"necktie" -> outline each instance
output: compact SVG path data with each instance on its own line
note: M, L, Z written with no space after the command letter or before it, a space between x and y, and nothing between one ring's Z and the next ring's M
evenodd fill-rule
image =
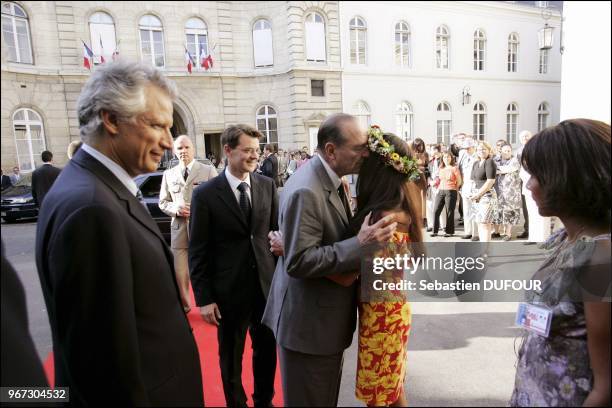
M349 202L343 185L341 184L337 190L341 200L347 216L347 219L350 220L352 216L352 212L351 211Z
M237 187L240 192L239 204L242 211L248 224L250 224L251 208L251 204L248 196L246 190L247 192L248 184L245 182L243 182Z
M188 169L186 166L183 174L183 176L185 181L187 180L189 173Z

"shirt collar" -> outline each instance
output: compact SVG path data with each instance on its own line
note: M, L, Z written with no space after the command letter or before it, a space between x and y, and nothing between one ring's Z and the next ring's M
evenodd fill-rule
M81 148L86 152L103 164L107 168L111 171L114 176L124 185L133 196L136 196L138 192L138 188L136 184L126 171L120 166L115 162L94 148L89 145L84 143Z
M181 170L181 172L184 172L185 167L187 167L190 174L191 172L195 162L195 159L194 159L186 166L184 165L182 161L179 160L179 167Z
M332 182L335 189L338 189L342 183L341 179L338 176L331 168L324 158L319 154L319 157L324 167Z
M242 183L245 182L249 186L249 190L251 187L251 183L250 176L249 176L243 181L234 176L229 170L230 169L226 169L224 172L232 190L237 190L238 186Z

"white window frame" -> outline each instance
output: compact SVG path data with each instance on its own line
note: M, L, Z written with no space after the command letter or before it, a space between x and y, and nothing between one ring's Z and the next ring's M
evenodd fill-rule
M274 57L273 40L271 24L267 19L261 18L254 23L252 28L253 48L253 59L255 68L261 68L272 67L274 64ZM267 49L260 48L257 46L266 47Z
M360 125L363 129L367 129L371 124L371 111L369 106L366 101L361 100L357 100L352 106L353 116L357 117L358 121Z
M151 63L154 67L161 68L165 68L165 56L164 31L163 24L160 19L156 16L152 14L146 14L140 17L139 24L139 36L140 46L141 60L145 61L145 57L143 53L143 44L142 39L143 31L147 32L151 46ZM161 32L161 44L162 48L161 53L163 60L163 65L157 66L155 62L156 56L155 41L154 43L153 32ZM142 23L142 19L146 17L152 17L159 21L160 26L144 25Z
M266 144L272 144L278 146L278 117L276 109L270 105L262 105L257 108L256 112L255 121L255 126L257 130L265 136L267 142L263 143L260 139L260 148L262 152ZM276 142L270 140L270 131L276 132ZM258 127L258 123L262 118L265 123L265 129L261 129ZM270 119L276 119L276 129L272 129L270 125ZM263 109L263 114L259 112Z
M549 106L547 102L543 102L539 105L538 110L538 133L547 127L548 127L548 118L550 113L549 110Z
M549 49L540 49L539 62L539 73L542 74L546 74L549 72L548 71Z
M185 43L188 50L195 62L195 66L191 68L194 70L203 71L204 69L201 65L201 61L200 54L203 47L206 55L207 56L209 52L208 36L207 25L205 21L198 17L192 17L187 20L184 28L185 30ZM190 22L196 23L200 27L189 27ZM188 38L192 34L194 39L192 43L188 39ZM203 41L199 40L203 39Z
M349 39L350 63L354 65L366 65L367 57L367 25L364 19L356 15L349 23Z
M414 139L414 112L411 104L407 101L403 101L396 107L396 125L397 135L405 141L410 142Z
M327 60L326 55L327 51L326 40L326 27L325 20L321 14L317 12L309 12L305 19L304 31L305 45L305 53L306 61L313 62L319 62L323 63ZM315 33L315 31L319 31L322 30L323 39L317 39L312 37ZM316 49L314 41L322 41L318 50ZM317 55L313 54L318 51L323 53ZM322 27L316 27L320 23Z
M104 53L103 55L106 62L112 60L112 55L116 48L116 34L114 20L110 14L104 11L97 11L91 15L88 20L92 52L94 53L94 64L96 65L101 63L101 59L102 51L100 45L100 40L101 38L104 48ZM92 20L102 20L101 16L106 16L111 22L95 21Z
M16 149L18 164L21 170L25 173L31 172L36 169L39 157L42 151L46 150L46 145L44 125L42 118L37 112L29 108L22 108L15 111L12 116L12 123L14 139ZM32 144L32 134L31 129L32 125L39 125L41 130L40 139L42 142L42 150L39 152L34 152ZM18 140L23 141L27 141L28 149L27 155L29 160L29 166L22 161L21 157L26 155L19 151L19 148ZM26 126L25 138L19 139L17 137L16 125ZM24 119L14 119L20 111L24 113ZM32 114L35 118L30 118Z
M452 110L451 106L448 102L444 101L438 104L436 110L437 114L436 123L436 127L437 143L444 143L449 147L451 143L452 127Z
M474 71L486 71L486 35L482 29L477 29L474 33L474 44L473 51L474 55L473 64Z
M12 60L10 56L10 52L7 51L7 61L24 64L34 64L31 34L29 24L29 17L25 10L18 4L11 2L2 3L2 20L9 19L11 23L12 29L12 33L3 32L2 36L12 35L15 48L15 60ZM21 21L25 23L27 42L29 53L29 61L26 61L22 58L19 39L17 32L17 21ZM15 7L23 13L25 17L18 16L15 11ZM4 8L8 5L10 9L10 13L5 13ZM9 48L5 41L4 46Z
M549 2L547 1L535 1L535 3L536 7L541 8L547 8L549 6Z
M474 105L473 114L473 135L477 140L484 141L486 137L486 105L482 102L478 102ZM482 133L479 132L482 128Z
M509 144L514 145L517 143L518 129L519 111L518 106L514 101L507 106L506 115L506 140Z
M410 68L412 64L411 51L411 30L410 25L404 20L396 22L394 29L394 62L397 67ZM406 41L403 40L405 36Z
M517 72L518 65L519 43L519 37L517 33L510 33L508 40L507 71L513 73Z
M450 64L450 36L448 28L444 25L442 25L437 27L436 31L435 48L436 68L438 69L449 70ZM446 66L444 66L444 56L445 58Z

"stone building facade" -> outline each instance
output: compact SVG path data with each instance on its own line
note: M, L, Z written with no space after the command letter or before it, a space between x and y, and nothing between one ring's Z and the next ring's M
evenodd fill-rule
M267 142L277 143L280 148L299 148L310 145L312 133L326 115L342 110L339 11L338 2L297 1L279 2L214 1L208 2L158 2L57 1L53 2L20 1L2 3L1 112L1 163L5 171L18 164L27 173L40 163L40 152L45 149L53 151L56 164L63 165L67 161L66 148L71 141L79 139L76 103L79 93L91 72L83 66L83 41L93 50L95 63L102 54L108 61L115 50L120 58L153 61L147 52L162 55L164 73L176 82L179 89L179 97L175 104L173 135L188 134L194 138L197 156L203 157L211 152L220 157L220 133L229 124L248 123L264 130ZM212 56L214 66L207 70L199 67L199 49ZM195 66L191 74L187 72L185 51L190 46ZM192 32L198 32L205 45L188 44ZM96 35L99 22L107 23L105 34ZM262 38L255 28L269 29ZM148 46L142 43L149 38L153 40Z

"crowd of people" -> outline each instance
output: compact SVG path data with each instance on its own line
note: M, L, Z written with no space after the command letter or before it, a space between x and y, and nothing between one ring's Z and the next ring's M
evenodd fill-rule
M409 396L405 392L408 344L413 319L410 302L400 291L390 290L382 301L357 296L363 256L393 257L422 242L425 228L453 236L456 203L463 202L463 221L481 241L488 241L496 230L507 239L521 218L523 187L535 203L528 216L559 217L565 227L546 242L553 253L535 273L550 283L543 292L531 293L526 303L547 308L551 331L545 336L525 331L510 405L610 405L610 303L568 301L561 289L580 279L580 273L610 272L610 126L593 120L568 120L527 138L518 158L507 143L495 147L461 134L451 146L427 146L419 139L412 145L374 125L364 132L355 116L339 113L328 116L319 127L316 155L289 153L267 146L260 161L260 132L248 125L228 125L221 137L225 159L223 172L194 160L193 144L187 135L171 140L172 103L177 97L176 86L154 67L121 60L97 69L87 81L77 102L82 145L56 179L41 205L36 238L36 263L52 329L56 386L69 387L72 405L102 404L204 406L201 360L187 315L191 312L190 283L200 316L216 327L224 395L228 406L246 406L247 399L242 382L242 361L247 330L253 342L254 405L271 407L278 358L285 406L337 406L344 355L358 329L358 357L355 396L369 406L407 406ZM156 170L165 151L173 149L180 163L164 172L159 207L172 217L172 243L169 247L139 199L133 177ZM4 366L25 350L14 337L2 344L3 386L26 386L27 375L4 375L30 367ZM354 206L344 177L357 173ZM31 370L32 383L40 384L40 369ZM521 171L528 173L528 181L521 187ZM395 279L401 279L403 270L391 270Z

